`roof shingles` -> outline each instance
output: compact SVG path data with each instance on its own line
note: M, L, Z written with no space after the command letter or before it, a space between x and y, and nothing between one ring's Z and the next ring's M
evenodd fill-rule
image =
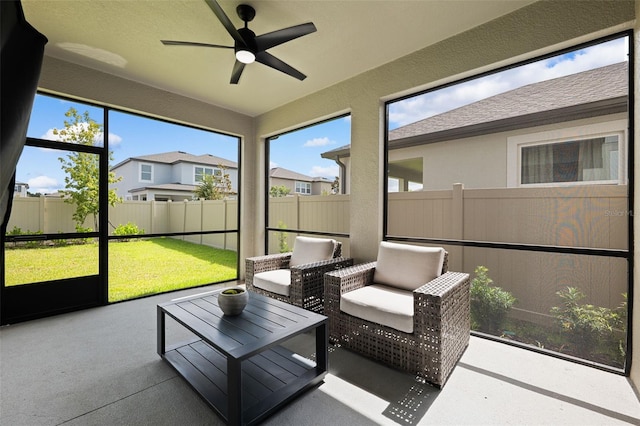
M395 140L444 131L477 124L496 121L604 100L627 96L627 61L578 73L527 85L406 125L395 129L389 132L389 140Z

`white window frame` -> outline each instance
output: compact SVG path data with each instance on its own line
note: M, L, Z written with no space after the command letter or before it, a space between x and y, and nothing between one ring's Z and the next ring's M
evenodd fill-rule
M139 163L138 168L138 174L139 182L153 182L154 176L154 169L153 164L149 163ZM143 171L142 170L143 166L149 166L151 170L150 171L151 178L147 180L148 179L143 179L142 176Z
M546 131L507 137L507 187L547 187L604 184L626 184L627 180L626 171L627 145L627 119L585 125L577 127L563 128ZM609 136L618 136L618 180L605 180L525 184L521 182L522 158L522 148L547 144L552 144L589 139Z
M310 182L296 181L294 186L295 190L295 193L306 195L311 195L312 193L312 186Z
M203 173L202 176L208 175L210 174L205 172L208 170L211 170L210 176L211 175L215 177L221 177L222 175L222 170L219 168L205 166L199 165L195 165L193 169L193 180L194 184L198 184L203 181L202 180L198 181L197 178L198 174L196 172L198 168L199 168L203 169Z

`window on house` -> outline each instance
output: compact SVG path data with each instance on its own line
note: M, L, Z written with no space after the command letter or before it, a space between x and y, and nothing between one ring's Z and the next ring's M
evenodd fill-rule
M536 184L603 181L614 181L618 179L618 136L608 136L588 139L576 140L523 147L521 149L521 184Z
M296 193L310 195L311 193L311 183L305 182L296 182L295 185L295 191Z
M194 181L197 183L202 182L205 176L214 176L218 177L222 175L221 170L212 168L204 167L195 167L195 172Z
M530 186L560 186L570 184L627 184L627 174L625 170L626 154L626 120L612 120L608 122L603 122L561 129L512 136L507 138L507 187Z
M140 164L140 181L149 182L153 181L153 168L151 164Z

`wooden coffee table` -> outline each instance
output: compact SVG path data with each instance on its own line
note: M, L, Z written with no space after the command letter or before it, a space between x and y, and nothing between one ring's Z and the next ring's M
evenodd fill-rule
M237 316L224 316L217 303L218 291L158 304L157 311L157 353L177 370L192 387L230 424L252 424L260 421L301 393L321 382L325 376L328 368L328 349L327 317L254 293L250 293L249 301L243 312ZM298 334L315 330L316 358L315 362L302 357L280 345ZM189 341L167 347L165 339L166 315L194 334Z

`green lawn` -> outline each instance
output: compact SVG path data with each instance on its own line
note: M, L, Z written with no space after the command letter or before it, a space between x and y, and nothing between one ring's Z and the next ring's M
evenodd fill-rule
M109 247L109 301L116 301L204 284L218 282L237 278L237 253L229 250L223 250L170 238L155 238L128 242L110 242ZM5 251L6 271L5 281L7 286L46 281L88 275L98 274L98 246L94 244L48 247L25 249L10 249Z

